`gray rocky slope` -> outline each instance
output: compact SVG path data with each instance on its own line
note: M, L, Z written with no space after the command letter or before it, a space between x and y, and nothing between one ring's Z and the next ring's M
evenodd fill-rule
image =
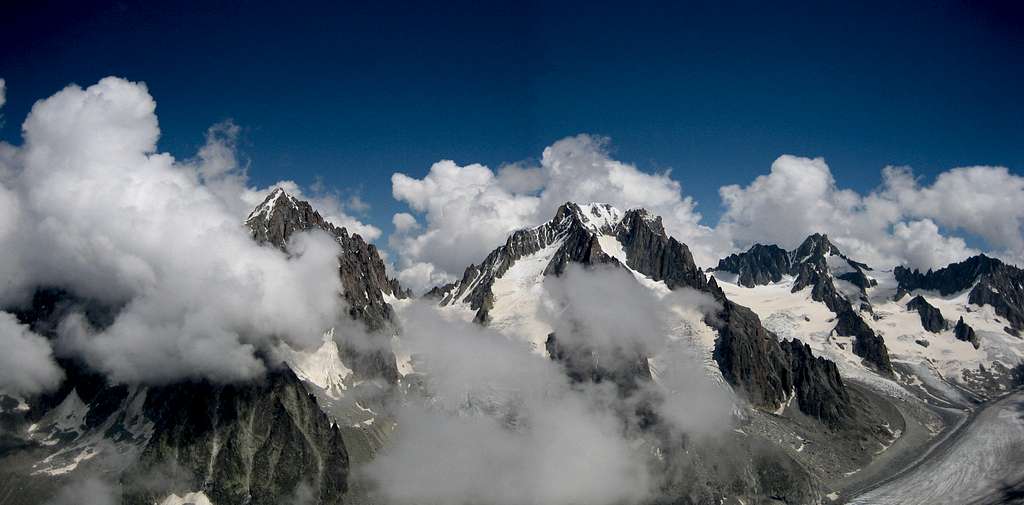
M309 387L283 362L261 379L225 385L195 379L159 386L136 386L111 383L78 361L61 360L67 378L56 391L26 399L26 409L4 408L0 414L0 505L39 504L66 483L93 475L111 482L125 504L153 504L171 493L202 492L218 505L269 505L303 500L323 504L341 504L349 485L349 455L339 427L324 411ZM340 246L338 274L342 280L349 316L365 325L370 335L386 340L394 330L391 310L383 296L406 297L409 293L387 276L376 247L323 219L310 205L277 189L251 213L245 223L256 241L286 250L292 233L317 228L333 236ZM71 312L84 312L92 324L100 327L111 322L118 308L100 306L58 289L39 289L29 307L12 308L21 321L38 333L54 339L58 322ZM361 379L393 384L399 379L392 353L351 348L342 355Z

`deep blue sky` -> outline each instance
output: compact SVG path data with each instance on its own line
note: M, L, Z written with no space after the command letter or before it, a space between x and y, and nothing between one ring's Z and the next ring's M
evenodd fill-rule
M25 2L0 8L0 76L7 79L8 97L0 139L20 143L20 125L32 104L72 82L88 85L109 74L146 82L157 101L162 131L161 148L182 157L194 154L208 125L229 117L244 128L243 148L256 184L289 177L308 185L319 175L328 186L358 189L373 207L366 219L388 231L397 204L390 198L390 176L395 170L422 177L432 162L444 158L492 165L538 157L543 147L565 136L586 132L611 136L616 157L652 171L670 168L712 223L720 214L718 186L749 182L782 153L826 157L841 186L865 191L877 185L881 166L906 163L928 179L943 169L972 164L1001 164L1019 173L1024 169L1024 26L1023 8L984 2L891 2L807 7L770 2L716 6L717 2L665 5L622 2L618 5L521 3L482 7L471 3L422 6L379 2L316 5L295 1L272 6L210 2L194 4L126 1L100 5Z

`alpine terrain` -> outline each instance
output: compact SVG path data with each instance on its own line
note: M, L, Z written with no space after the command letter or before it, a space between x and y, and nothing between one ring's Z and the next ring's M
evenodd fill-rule
M990 489L1010 490L1024 475L986 450L1013 437L1015 427L1003 417L1022 378L1020 364L1024 358L1024 270L982 254L927 273L901 267L882 271L847 255L825 235L813 234L794 250L759 243L704 270L697 265L689 247L668 234L661 218L641 208L622 210L607 204L566 202L545 223L513 232L457 280L416 296L394 279L376 246L325 219L311 204L277 188L240 223L260 246L292 256L296 233L325 233L337 247L337 269L321 273L341 278L336 323L317 336L319 344L303 349L282 341L257 351L271 369L256 379L222 381L201 377L158 383L116 382L84 360L58 354L64 377L52 392L0 395L0 505L46 504L68 485L102 481L118 504L181 504L544 503L564 488L539 486L566 468L533 468L511 455L526 451L586 453L588 464L624 469L629 479L615 485L621 503L696 504L959 503L959 498L998 501ZM124 310L57 285L37 285L30 303L5 308L21 326L60 344L68 315L79 314L94 328L105 328ZM447 465L481 466L469 449L506 439L480 482L440 482L430 473ZM958 479L955 458L973 458L971 481L929 496L934 479ZM580 436L594 429L593 446L559 445L559 438ZM975 423L998 425L1007 438L984 438ZM583 489L564 497L566 503L587 503ZM605 452L607 439L622 441Z

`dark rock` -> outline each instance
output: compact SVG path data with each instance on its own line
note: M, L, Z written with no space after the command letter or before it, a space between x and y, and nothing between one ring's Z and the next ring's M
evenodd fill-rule
M954 333L957 339L963 341L970 342L976 350L980 347L980 342L973 328L964 322L962 315L958 321L954 329Z
M792 270L791 263L791 255L783 249L775 245L767 245L755 244L746 252L732 255L719 261L715 271L726 271L738 274L738 284L747 287L752 287L781 281L784 275L790 274Z
M348 484L348 456L340 434L291 370L285 367L258 380L247 383L223 385L200 381L150 388L144 404L145 415L154 422L154 430L137 464L122 481L128 483L126 504L153 503L173 489L131 488L131 483L152 480L152 474L175 469L177 480L174 484L189 489L203 489L214 503L228 505L239 504L268 505L280 503L303 489L311 493L316 503L340 504Z
M713 356L726 380L756 406L773 409L785 402L793 386L793 380L787 356L783 353L776 336L765 330L754 311L722 298L723 308L714 318L708 318L708 323L718 330L719 335L716 341Z
M929 347L930 343L926 340L920 339L915 339L915 343L921 346L926 348Z
M545 270L546 275L560 275L569 263L593 264L618 262L601 250L594 231L591 227L592 221L578 205L570 202L560 206L552 220L540 226L513 232L504 244L490 253L479 266L471 265L466 269L461 279L453 284L432 289L428 294L439 299L442 306L462 301L467 302L473 310L489 311L493 302L492 286L518 259L532 254L561 240L562 244ZM478 314L476 320L486 322L486 314Z
M853 344L853 352L880 372L887 375L892 375L893 371L887 349L882 336L876 334L858 314L852 310L848 310L839 314L834 332L838 335L854 337Z
M781 347L789 359L798 406L801 412L817 419L830 428L838 428L853 417L852 408L849 396L835 363L820 357L815 357L809 346L797 339L781 342Z
M968 300L973 305L991 305L999 316L1006 318L1012 328L1024 331L1024 270L984 255L978 255L935 271L930 270L924 273L898 266L894 271L900 289L908 291L919 290L935 290L946 296L970 289Z
M906 304L907 310L916 310L919 314L924 329L933 333L940 333L948 328L948 324L942 315L940 310L929 304L922 296L918 295Z
M620 262L603 251L597 238L600 234L613 234L622 245L629 268L657 281L663 281L670 289L689 288L710 294L722 307L704 319L718 334L713 355L726 381L757 407L775 410L794 392L803 400L797 404L831 427L845 422L848 401L843 384L824 361L791 349L783 350L777 337L765 329L754 311L729 301L713 278L709 279L696 265L688 247L667 235L661 220L642 209L629 210L615 223L603 218L614 211L608 207L589 207L602 215L590 216L577 204L567 203L560 207L552 220L538 227L514 232L504 244L493 251L479 266L471 265L457 283L431 290L429 295L440 299L440 304L467 303L476 310L478 322L486 323L493 304L492 286L518 259L562 241L545 270L545 275L560 275L570 263L589 265L603 264L616 265ZM649 378L650 372L641 353L613 357L601 356L587 348L568 348L550 335L546 347L552 358L562 363L574 381L612 381L622 389L629 390ZM845 301L829 282L816 282L819 290L830 290L822 296ZM808 243L806 250L821 251L833 246L826 240ZM626 365L612 368L602 366L609 360ZM794 367L805 379L794 384ZM819 263L827 269L823 256Z
M699 290L705 290L707 286L707 278L696 265L687 246L666 234L660 217L651 217L645 209L635 209L627 212L617 227L615 234L627 253L627 266L657 281L664 281L669 288L688 287Z

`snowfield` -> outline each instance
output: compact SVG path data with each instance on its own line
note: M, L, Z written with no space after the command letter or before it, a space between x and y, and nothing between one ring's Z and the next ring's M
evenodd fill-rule
M964 385L964 371L977 372L980 365L991 371L994 361L1010 367L1024 360L1024 340L1009 335L1002 329L1007 323L996 315L991 306L978 307L967 303L968 291L945 297L933 292L915 291L895 302L896 282L891 271L870 271L878 285L867 290L868 297L874 309L874 317L865 311L862 318L884 339L892 361L910 367L918 377L906 377L909 382L918 381L942 392L947 400L966 402L962 391L950 386L949 382ZM860 357L853 354L851 338L832 335L836 317L823 303L812 301L810 287L792 294L793 278L789 276L777 283L749 288L738 285L734 273L712 272L729 299L755 310L765 327L784 339L798 338L811 346L815 353L836 362L842 375L866 383L883 392L903 397L908 393L900 384L879 375L862 365ZM937 334L923 329L918 312L906 309L906 303L916 295L921 295L932 305L939 309L949 324L949 328ZM961 316L977 333L981 342L980 348L975 350L971 343L957 340L952 327ZM918 344L918 340L927 341L928 347ZM847 283L836 281L837 287Z

